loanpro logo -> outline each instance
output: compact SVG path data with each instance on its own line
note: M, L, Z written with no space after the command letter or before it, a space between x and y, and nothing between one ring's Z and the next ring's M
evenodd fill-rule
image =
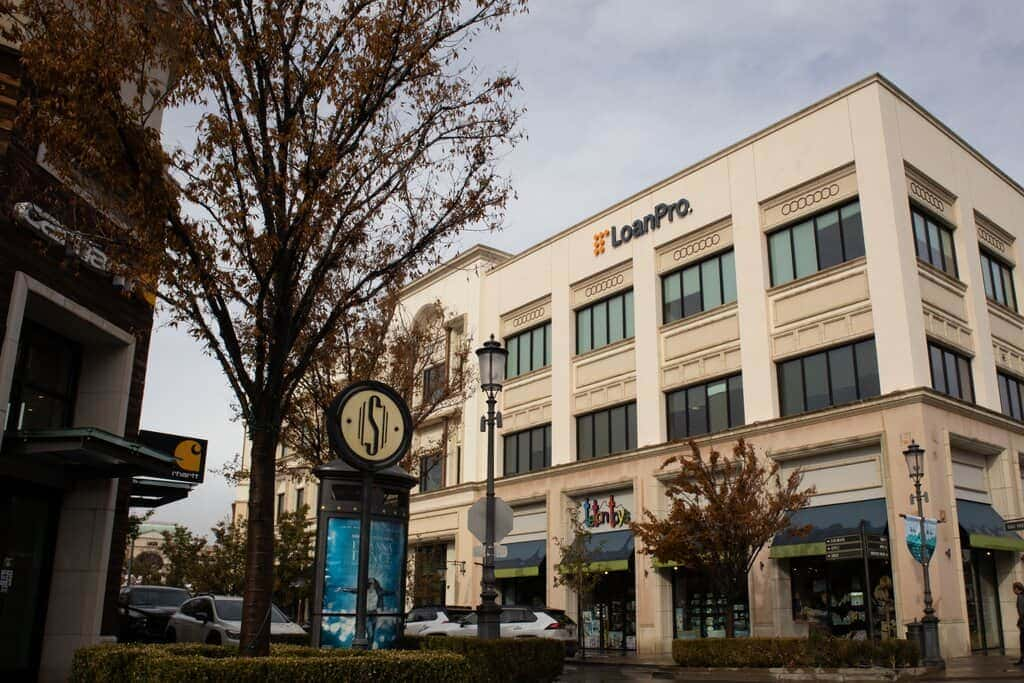
M594 234L593 239L594 256L599 256L605 252L606 239L610 236L612 247L616 248L628 242L634 238L638 238L653 230L659 229L664 219L671 223L675 218L683 218L693 212L688 200L684 198L670 204L660 203L654 207L653 212L646 215L641 219L636 219L631 223L618 227L614 226Z

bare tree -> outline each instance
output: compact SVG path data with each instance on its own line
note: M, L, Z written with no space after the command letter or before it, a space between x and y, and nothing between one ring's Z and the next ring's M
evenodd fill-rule
M242 639L245 656L269 652L268 614L273 586L275 456L290 402L325 350L336 350L346 330L357 330L393 292L395 284L433 264L466 227L497 228L512 189L497 171L497 160L518 138L519 111L510 103L519 85L511 75L484 76L466 56L471 41L525 7L524 0L218 0L24 0L3 2L7 38L21 45L28 91L17 124L45 145L46 161L61 177L81 187L107 218L92 235L127 277L159 293L175 324L183 326L218 361L230 385L252 441ZM162 111L199 111L193 144L169 152L162 147L157 124Z

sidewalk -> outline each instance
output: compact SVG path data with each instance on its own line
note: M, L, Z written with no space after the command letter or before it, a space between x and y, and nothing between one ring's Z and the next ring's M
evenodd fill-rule
M949 659L945 670L932 670L921 668L898 671L882 668L804 669L683 668L675 665L670 654L642 655L614 653L588 653L584 659L579 656L565 661L577 667L590 667L610 669L623 668L648 670L662 679L717 681L828 681L836 682L851 681L888 681L903 680L926 681L1009 680L1024 681L1024 667L1012 666L1013 658L1006 656L977 656Z

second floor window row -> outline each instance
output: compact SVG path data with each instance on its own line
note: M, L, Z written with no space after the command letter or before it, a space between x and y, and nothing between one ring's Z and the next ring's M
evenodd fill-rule
M633 291L629 290L576 311L576 353L581 354L634 336L634 314Z
M1012 267L982 250L981 255L982 272L984 287L987 298L1017 312L1017 304L1013 280Z
M973 382L969 360L966 356L929 341L928 347L932 386L935 390L961 400L974 403Z
M551 365L551 322L544 324L511 337L506 338L505 345L508 352L506 359L506 378L508 379Z
M549 467L551 466L551 425L549 424L503 436L504 476L520 474Z
M778 365L778 375L781 415L786 416L843 404L880 395L880 387L874 338L840 346L783 362Z
M1024 421L1024 381L1004 373L997 373L999 395L1000 395L1001 412L1005 415L1019 421Z
M667 323L678 320L737 300L734 251L730 249L698 263L668 274L662 277L663 322Z

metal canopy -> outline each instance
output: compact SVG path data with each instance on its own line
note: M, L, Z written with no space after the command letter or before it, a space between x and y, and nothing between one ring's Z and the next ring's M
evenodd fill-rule
M495 560L495 578L510 578L539 576L540 566L546 560L546 540L534 540L505 544L508 552L507 556Z
M33 463L61 469L65 475L83 478L112 478L137 475L168 476L175 460L172 456L97 428L72 428L57 430L22 431L5 436L2 452L3 458L18 457L31 458Z
M866 534L885 534L888 524L885 498L867 500L804 508L791 515L791 527L797 530L809 525L809 532L803 535L794 535L787 530L776 535L771 546L769 556L774 559L779 559L795 557L826 555L825 539L834 536L859 533L862 520L866 525Z
M129 505L132 507L153 508L172 502L186 498L195 485L187 482L163 479L140 477L135 477L132 482Z
M961 538L967 539L969 547L1005 551L1024 551L1024 540L1017 533L1006 530L1004 520L990 504L957 499L957 510L959 525L962 531Z

